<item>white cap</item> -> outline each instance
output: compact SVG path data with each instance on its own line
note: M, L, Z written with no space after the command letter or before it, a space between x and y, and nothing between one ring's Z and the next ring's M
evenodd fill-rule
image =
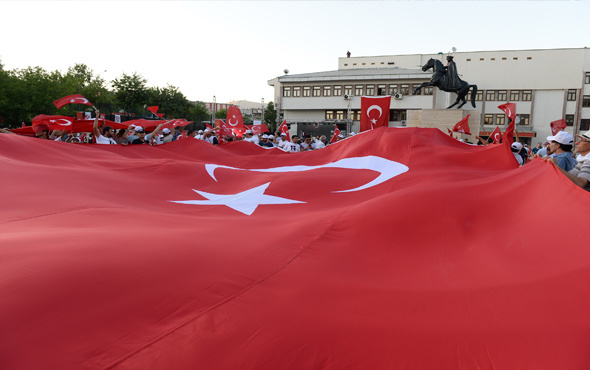
M252 134L252 131L251 130L247 130L246 129L245 134Z
M574 141L574 138L571 134L563 130L554 136L551 136L547 137L547 141L554 141L560 144L567 145L573 145Z
M511 147L519 151L523 148L522 144L519 142L513 142L511 145Z
M269 136L267 134L263 134L262 137L264 140L266 138L267 140Z
M171 132L169 128L164 128L162 132L164 133L162 134L167 134Z
M203 130L198 130L198 133L203 133Z

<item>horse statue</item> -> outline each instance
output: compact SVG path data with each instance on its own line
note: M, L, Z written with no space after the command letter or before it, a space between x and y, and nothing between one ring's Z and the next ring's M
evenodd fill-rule
M471 88L472 89L471 104L475 109L475 99L477 91L477 85L471 85L459 78L456 70L456 66L452 56L446 56L449 63L448 67L444 66L440 61L432 58L422 67L422 72L432 68L434 72L429 82L424 82L414 90L414 94L416 94L424 87L430 87L435 86L444 91L449 92L453 92L457 94L457 98L455 102L446 109L449 109L462 102L457 108L461 108L466 102L465 97Z

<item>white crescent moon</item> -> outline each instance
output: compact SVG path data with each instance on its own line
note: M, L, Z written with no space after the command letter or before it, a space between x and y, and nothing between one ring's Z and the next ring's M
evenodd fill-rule
M236 118L236 123L234 124L231 123L232 118L231 120L231 118L228 120L228 124L233 127L234 127L235 125L236 127L239 122ZM233 118L235 118L235 116L231 117Z
M69 120L65 119L56 119L56 124L63 126L70 126L71 124L71 122ZM60 121L64 121L68 122L64 124L63 123L59 123L58 121L62 120Z
M369 107L366 113L367 113L367 116L369 116L369 114L373 109L377 109L379 112L379 117L377 117L377 118L381 117L382 113L382 108L380 106L376 105L373 105Z
M308 171L323 168L363 169L371 170L380 173L375 179L359 187L351 189L338 191L334 191L334 193L349 192L358 191L372 187L382 183L392 178L408 171L408 167L400 163L375 156L367 156L363 157L359 157L345 158L328 164L313 166L300 165L279 167L264 169L245 169L213 164L206 164L206 169L209 175L216 181L214 174L215 169L222 168L237 170L242 170L260 172L280 172L278 173Z

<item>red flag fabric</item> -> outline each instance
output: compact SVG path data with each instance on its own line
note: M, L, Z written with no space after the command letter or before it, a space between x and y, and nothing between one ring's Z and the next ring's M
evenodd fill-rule
M254 135L259 135L265 132L269 132L268 126L265 124L261 124L257 125L246 125L246 127L252 131Z
M281 134L285 134L286 136L286 140L289 141L291 140L290 137L288 126L286 122L286 120L284 120L279 127L279 130Z
M226 123L229 127L234 129L237 128L244 128L243 118L241 112L239 108L235 106L230 106L227 111Z
M154 114L160 118L163 118L164 114L165 113L156 113Z
M334 132L332 137L330 141L330 143L334 143L338 141L341 134L341 132L337 126L335 126Z
M513 143L513 135L515 127L516 107L516 103L508 103L497 106L499 109L503 110L508 118L508 126L504 134L503 139L503 143L509 146Z
M57 115L36 115L32 120L32 124L33 130L40 125L46 125L49 130L65 130L72 131L73 128L74 118L65 116Z
M450 130L452 129L447 128L449 136L451 136L452 138L453 134L452 133L454 132Z
M505 113L508 118L508 124L509 124L515 121L516 113L516 104L514 103L504 103L506 104L499 105L498 108L505 112Z
M380 127L387 127L389 122L389 113L391 101L391 96L372 97L362 96L361 99L361 109L360 132L365 131Z
M551 130L552 132L552 136L557 135L558 132L566 128L567 126L566 121L563 119L559 119L561 120L557 120L550 123Z
M498 144L500 143L502 138L502 134L500 129L499 126L496 126L496 127L491 134L490 137L493 141L494 144Z
M461 120L453 127L452 131L461 133L471 135L468 123L469 117L471 115L468 115Z
M157 112L159 108L159 106L151 106L146 109L148 110L154 114L157 114Z
M519 168L506 145L467 146L434 128L380 128L317 151L290 154L235 141L220 148L198 140L180 140L161 146L78 145L13 135L0 135L3 198L0 210L0 328L0 361L5 369L155 368L160 369L383 369L422 368L589 369L590 323L590 250L587 246L586 224L590 198L551 164L537 159ZM540 204L568 217L568 233L537 232L554 229L554 221L543 212L529 212ZM229 224L259 236L254 243L241 232L226 232ZM195 224L202 230L195 239ZM445 215L429 223L433 215Z
M61 98L53 102L55 106L59 109L68 104L80 104L92 106L94 105L90 102L80 94L74 94L76 95L72 95Z

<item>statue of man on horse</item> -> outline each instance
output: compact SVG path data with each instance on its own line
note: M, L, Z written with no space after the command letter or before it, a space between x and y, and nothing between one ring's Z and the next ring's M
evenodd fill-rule
M475 99L477 92L477 85L471 85L459 78L453 56L447 56L448 65L444 66L440 61L432 58L421 68L425 71L432 68L434 72L429 82L424 82L414 90L414 94L416 94L424 87L438 87L440 90L448 92L453 92L457 94L457 98L455 102L446 109L451 108L460 103L462 103L456 108L461 108L466 102L465 96L466 96L470 89L472 89L471 98L471 104L475 109Z

